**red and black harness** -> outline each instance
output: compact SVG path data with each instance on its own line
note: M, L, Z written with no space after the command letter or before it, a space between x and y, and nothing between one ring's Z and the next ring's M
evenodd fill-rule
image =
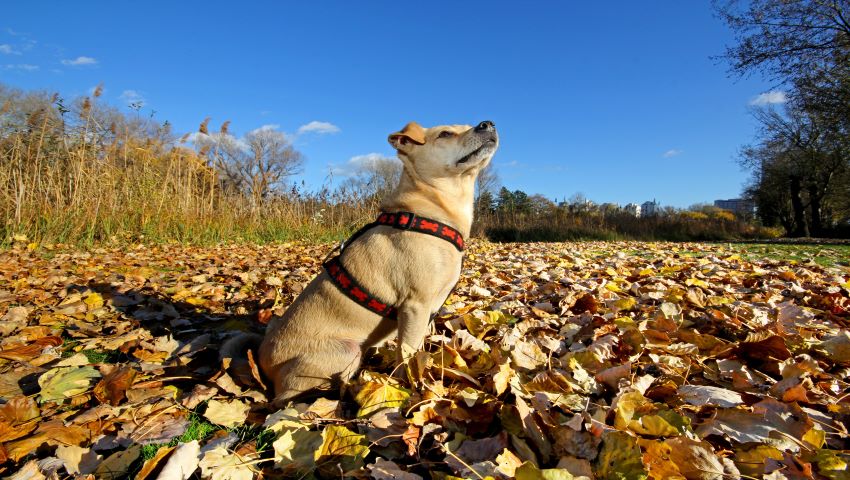
M410 212L382 212L375 221L362 227L339 247L339 254L325 261L323 265L334 284L347 296L365 308L386 318L396 320L398 312L396 307L380 300L363 287L344 267L340 261L340 257L345 247L371 228L378 226L387 226L399 229L431 235L449 242L461 253L465 246L463 237L459 231L450 226L438 221L423 217L419 217Z

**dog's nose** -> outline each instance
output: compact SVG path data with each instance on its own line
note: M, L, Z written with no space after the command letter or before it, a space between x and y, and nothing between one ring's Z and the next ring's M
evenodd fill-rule
M475 128L476 131L493 131L495 130L495 126L494 122L487 120L485 120L478 124Z

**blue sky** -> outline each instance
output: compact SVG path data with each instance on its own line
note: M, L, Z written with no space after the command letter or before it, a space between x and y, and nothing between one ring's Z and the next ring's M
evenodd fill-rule
M708 57L722 53L733 36L705 2L692 1L610 2L388 2L45 2L33 0L6 4L0 29L0 82L20 88L56 91L67 97L85 94L98 83L105 84L104 100L119 106L138 99L161 120L169 120L179 132L191 132L208 115L214 128L229 119L237 135L268 124L292 135L296 146L306 157L304 173L296 179L315 189L327 181L329 169L344 170L354 157L371 154L394 155L385 137L412 119L426 125L494 120L501 134L501 147L494 160L503 185L560 200L579 192L598 202L635 203L654 198L664 205L683 206L738 196L748 175L734 161L740 146L753 140L756 128L748 112L753 101L781 103L783 96L771 84L759 78L729 79L725 64Z

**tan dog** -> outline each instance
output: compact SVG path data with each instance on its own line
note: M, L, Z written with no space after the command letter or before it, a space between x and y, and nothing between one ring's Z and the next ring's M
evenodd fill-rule
M345 248L340 260L351 274L372 294L398 308L398 321L384 318L366 309L343 294L324 271L316 277L286 311L284 315L270 321L259 351L259 366L274 386L276 407L311 390L332 388L351 378L358 369L364 350L381 344L398 332L400 362L421 347L428 330L431 315L437 311L450 293L460 276L462 254L449 242L429 235L376 225ZM499 145L494 123L485 120L475 127L457 125L423 128L414 122L388 137L403 164L403 172L399 185L381 207L386 212L407 211L448 224L468 238L473 218L474 185L477 175L489 162Z

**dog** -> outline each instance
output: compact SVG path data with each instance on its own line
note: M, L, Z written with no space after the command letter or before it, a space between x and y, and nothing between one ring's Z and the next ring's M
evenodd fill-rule
M368 229L342 250L339 260L364 288L397 309L397 319L384 317L365 308L344 293L326 270L317 276L294 301L284 314L271 320L259 349L259 367L274 387L274 406L281 407L290 401L315 392L339 387L357 372L366 349L379 346L397 334L399 363L404 362L423 345L433 315L437 312L460 278L462 251L438 237L378 224ZM387 138L404 166L399 184L380 206L384 212L411 212L417 216L436 220L455 229L464 238L468 238L473 219L474 187L479 172L488 165L498 147L499 138L493 122L483 121L474 127L467 125L450 125L424 128L413 121Z

